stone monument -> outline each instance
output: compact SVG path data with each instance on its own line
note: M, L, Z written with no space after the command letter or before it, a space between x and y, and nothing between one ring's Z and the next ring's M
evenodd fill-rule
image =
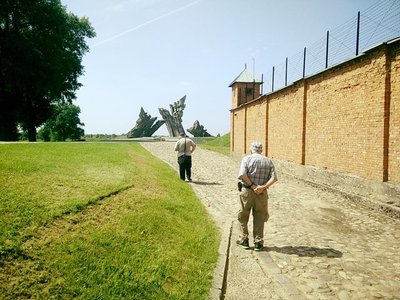
M211 137L211 136L204 127L202 124L201 126L198 120L196 120L191 128L187 129L187 131L193 135L195 137Z
M128 132L127 136L128 138L149 137L153 135L164 123L165 122L161 120L157 120L157 117L153 117L144 111L142 107L141 108L139 116L139 117L134 128Z
M172 104L170 104L170 111L167 111L169 110L163 108L159 108L159 111L167 127L170 137L178 137L181 133L185 133L185 131L182 125L182 121L183 111L185 107L185 103L186 95L179 99L181 100L175 102Z

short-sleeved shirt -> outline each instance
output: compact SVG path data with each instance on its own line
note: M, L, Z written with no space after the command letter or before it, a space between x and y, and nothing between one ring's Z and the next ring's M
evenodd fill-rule
M246 175L250 179L253 184L260 185L265 184L269 179L273 177L273 178L277 179L277 174L276 174L274 165L271 159L258 153L254 153L246 156L242 159L238 177L240 179L242 175Z
M175 151L178 151L177 155L178 157L184 154L188 156L191 156L192 151L196 146L196 145L191 139L187 138L182 138L178 140L175 145ZM185 141L186 143L186 153L185 150Z

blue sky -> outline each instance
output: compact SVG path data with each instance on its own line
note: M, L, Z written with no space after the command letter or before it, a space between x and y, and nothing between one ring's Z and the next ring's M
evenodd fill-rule
M169 109L169 105L186 95L186 106L183 116L183 125L186 130L197 120L213 135L224 134L230 131L229 110L231 106L231 91L228 86L243 69L245 64L259 77L263 74L271 72L272 66L282 63L285 59L325 36L327 30L334 29L355 17L358 11L368 8L379 0L62 0L67 10L81 17L88 17L97 34L96 38L88 40L90 51L83 59L85 74L79 79L83 86L77 93L76 103L81 109L80 119L85 123L85 133L123 134L132 129L138 118L141 107L152 116L161 119L158 107ZM168 131L164 125L154 134L167 135Z

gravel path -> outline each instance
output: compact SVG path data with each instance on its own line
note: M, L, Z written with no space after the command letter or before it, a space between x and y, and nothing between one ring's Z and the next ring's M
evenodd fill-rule
M261 252L245 250L234 244L239 234L236 219L238 204L238 193L236 189L236 179L240 161L217 153L197 148L193 155L192 187L220 228L223 242L220 249L221 260L226 274L223 288L219 287L221 296L214 292L209 298L216 299L400 299L400 220L360 207L339 195L313 187L288 175L278 173L279 180L270 190L270 217L265 230L265 249ZM140 144L153 154L177 169L176 155L173 150L175 142L144 142ZM223 274L216 272L216 282L222 282Z

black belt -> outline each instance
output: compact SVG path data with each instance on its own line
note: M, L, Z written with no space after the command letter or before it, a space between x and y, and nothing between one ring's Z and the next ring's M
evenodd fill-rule
M251 189L251 186L246 185L248 184L242 183L243 187L248 188L246 189Z

